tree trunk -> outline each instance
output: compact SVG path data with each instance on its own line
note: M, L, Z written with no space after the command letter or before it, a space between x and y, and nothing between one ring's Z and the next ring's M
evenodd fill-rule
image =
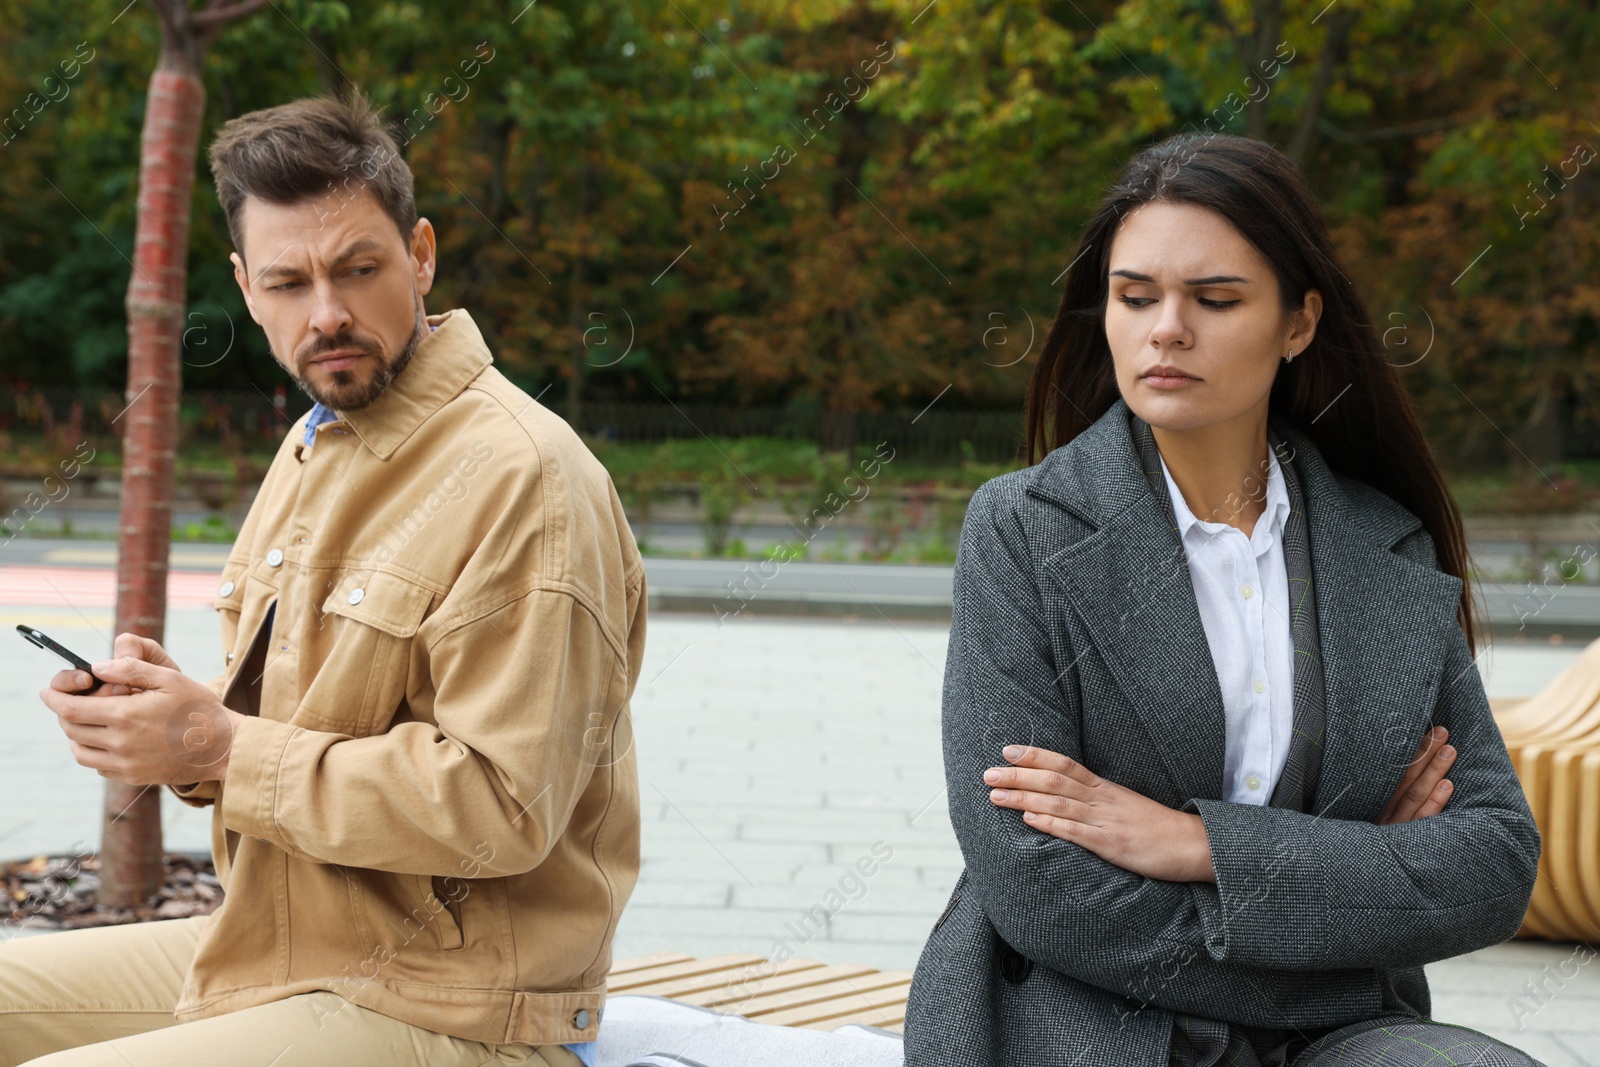
M1247 76L1255 78L1258 83L1262 80L1263 72L1262 62L1274 58L1280 40L1284 17L1282 0L1257 0L1255 5L1256 37L1254 43L1254 54L1247 63ZM1245 135L1257 139L1265 139L1267 130L1267 110L1265 106L1250 105L1246 114Z
M186 261L193 177L205 99L200 66L205 45L222 24L266 5L266 0L223 6L214 0L203 12L190 12L187 0L148 0L161 25L162 41L158 64L149 84L142 138L133 271L126 299L129 340L126 410L121 417L124 461L119 528L115 633L129 632L163 641L175 454L177 441L181 338L186 289ZM164 882L159 789L107 782L101 850L101 902L113 905L144 904Z
M583 432L583 391L588 349L585 342L584 307L586 297L585 258L589 236L588 216L590 212L589 187L592 177L590 162L586 158L577 167L577 211L574 227L574 253L572 261L572 281L570 297L569 322L572 335L570 353L566 419L575 431Z
M1327 94L1347 53L1350 32L1359 17L1359 12L1351 8L1342 8L1331 13L1325 34L1324 43L1310 92L1286 154L1298 167L1303 168Z

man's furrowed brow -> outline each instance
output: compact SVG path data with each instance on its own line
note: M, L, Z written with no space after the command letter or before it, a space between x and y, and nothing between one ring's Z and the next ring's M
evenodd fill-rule
M362 254L385 250L382 242L372 236L365 236L357 239L332 259L332 265L337 266L342 264L350 259Z
M361 254L384 250L382 242L372 237L368 236L357 239L338 254L331 262L331 266L336 267ZM256 275L256 284L284 276L297 276L305 272L302 268L294 264L277 265L277 261L282 258L283 252L270 264Z

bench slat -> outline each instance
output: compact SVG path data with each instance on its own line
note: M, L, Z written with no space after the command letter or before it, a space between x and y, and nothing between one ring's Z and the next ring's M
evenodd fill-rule
M729 1014L741 1015L763 1024L830 1030L849 1024L867 1025L898 1032L902 1030L912 974L905 971L881 971L858 964L828 965L798 956L775 966L762 957L738 952L701 960L682 953L662 952L616 961L608 977L608 992L658 996Z
M736 991L748 983L749 965L742 964L704 973L631 987L626 991L631 994L656 996L678 999L699 995L725 999L737 999L740 994ZM822 964L816 961L802 961L797 969L821 968ZM718 1010L733 1011L727 1008ZM797 961L788 961L791 965Z
M730 954L703 960L691 960L649 967L613 977L608 984L608 992L635 991L641 987L671 980L738 968L761 962L762 957L746 954Z
M676 963L693 961L694 957L687 954L671 952L662 952L615 961L609 973L614 976L648 968Z
M904 1004L888 1006L806 1025L804 1028L820 1030L832 1030L844 1025L855 1024L872 1026L896 1032L903 1032L904 1016Z
M815 1004L772 1012L755 1021L773 1025L806 1027L825 1021L831 1021L833 1026L857 1019L861 1013L880 1008L897 1006L903 1012L910 984L909 975L904 981L879 989L857 993Z
M908 985L910 976L901 972L875 972L870 975L851 977L791 991L762 996L740 1007L739 1014L765 1022L764 1016L787 1009L800 1008L830 1001L851 1002L854 998L892 986Z
M763 981L749 983L749 995L741 996L734 990L697 994L680 998L697 1005L731 1013L746 1014L745 1006L761 997L803 989L842 979L878 974L873 968L857 965L841 965L823 966L807 960L812 966L790 973L782 968L777 974Z

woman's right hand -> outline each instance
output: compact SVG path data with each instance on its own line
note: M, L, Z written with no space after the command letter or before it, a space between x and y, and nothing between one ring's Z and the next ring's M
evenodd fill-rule
M1445 743L1449 731L1443 727L1435 727L1424 736L1404 777L1380 816L1375 822L1380 825L1401 823L1441 812L1453 791L1453 785L1445 777L1456 758L1457 750Z

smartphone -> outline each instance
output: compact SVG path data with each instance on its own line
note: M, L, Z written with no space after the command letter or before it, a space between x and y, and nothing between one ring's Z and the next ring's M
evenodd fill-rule
M89 662L35 628L19 624L16 628L30 643L40 648L54 652L74 667L87 673L93 681L92 685L79 693L93 693L103 682L94 676Z

